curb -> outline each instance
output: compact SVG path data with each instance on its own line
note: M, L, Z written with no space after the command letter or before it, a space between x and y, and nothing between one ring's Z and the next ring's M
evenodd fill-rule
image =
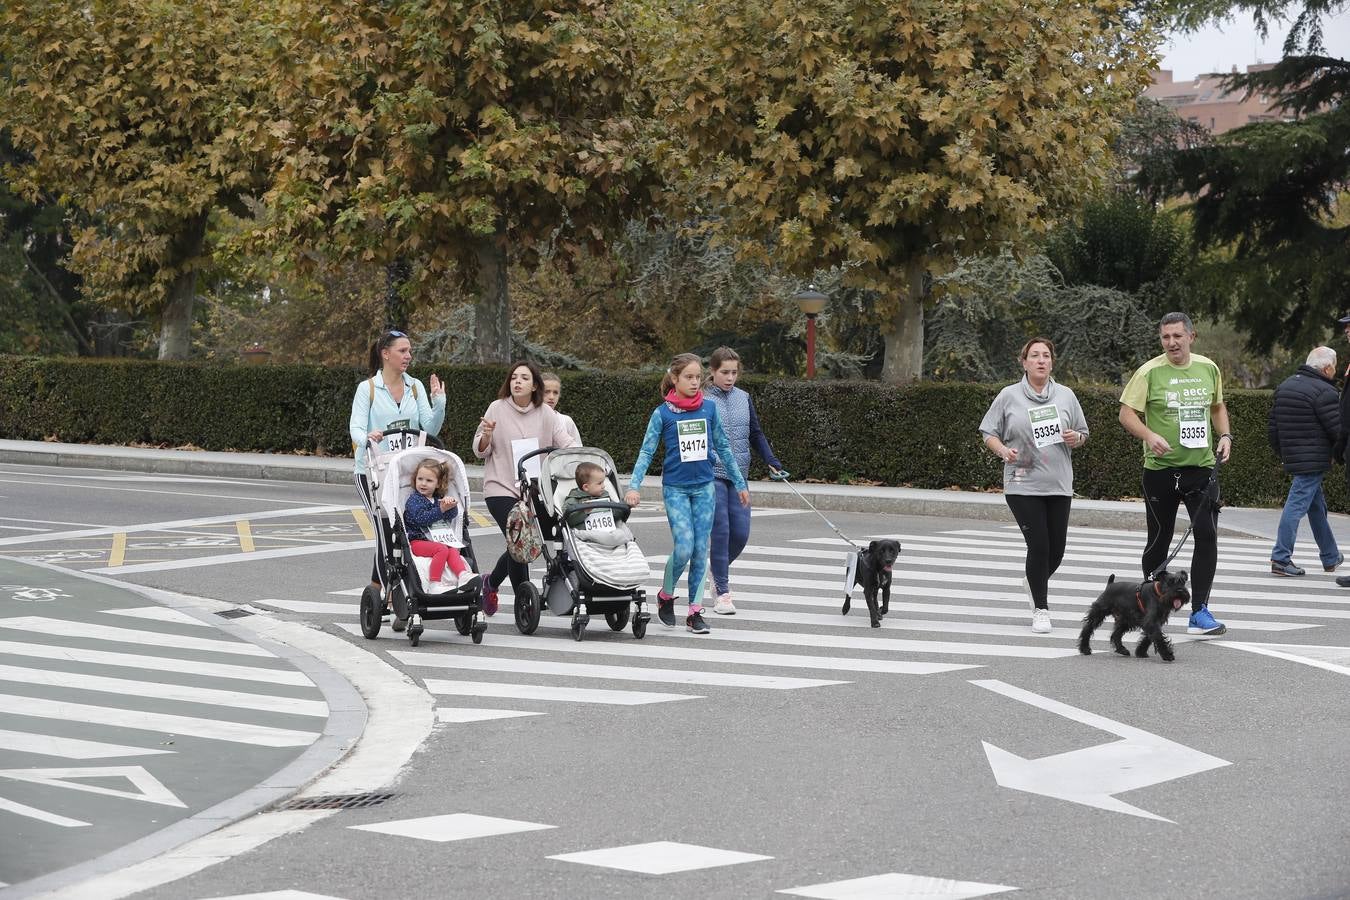
M213 616L216 609L235 609L235 605L132 584L38 562L18 559L14 561L128 591L164 607L175 609L240 640L264 648L305 674L321 692L330 710L321 735L298 756L263 781L227 799L107 853L8 887L4 896L18 898L45 895L150 859L247 817L290 796L326 772L346 756L366 728L367 708L356 689L332 668L313 655L242 626Z

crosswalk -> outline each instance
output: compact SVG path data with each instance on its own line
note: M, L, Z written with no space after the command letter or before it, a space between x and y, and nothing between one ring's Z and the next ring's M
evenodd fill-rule
M126 819L99 821L72 805L73 792L91 792L88 778L112 778L132 784L134 792L100 787L100 793L155 803L157 797L173 797L172 806L187 807L153 772L157 759L181 759L208 745L297 752L319 738L329 711L320 691L306 676L262 647L225 637L190 616L161 606L90 610L66 609L66 615L0 615L0 788L8 828L16 815L62 827L125 827ZM40 785L42 808L10 799L16 782ZM77 762L135 760L141 765L50 769L53 759Z
M409 649L402 636L385 631L372 646L389 651L392 659L420 678L428 691L453 703L480 702L483 707L447 706L443 721L466 722L535 714L579 703L639 705L706 698L723 691L841 691L860 679L939 676L1014 660L1060 665L1075 657L1079 621L1110 575L1135 580L1144 537L1140 532L1074 528L1063 565L1051 583L1052 633L1038 636L1029 629L1029 605L1021 589L1025 546L1016 528L993 525L940 532L867 535L859 540L895 536L905 547L895 570L890 614L881 629L872 629L856 591L853 615L840 616L846 548L835 538L809 537L774 545L749 545L731 570L737 615L730 617L707 615L713 631L701 636L652 624L645 640L636 641L629 632L612 633L596 615L582 643L571 640L568 618L545 615L537 634L523 637L514 629L508 590L481 646L440 627L425 632L421 648ZM1233 635L1249 641L1327 626L1350 618L1350 594L1321 572L1296 581L1268 575L1268 540L1223 538L1211 608ZM317 617L359 637L355 588L324 600L276 598L258 602L265 607ZM1185 614L1177 614L1168 630L1178 645L1202 639L1185 634ZM647 556L657 577L665 556ZM512 701L510 709L489 707L502 699ZM1175 569L1190 559L1184 551ZM647 585L653 597L659 583Z

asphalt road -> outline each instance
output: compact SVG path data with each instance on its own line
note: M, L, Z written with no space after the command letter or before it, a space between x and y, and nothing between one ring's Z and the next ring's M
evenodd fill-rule
M1077 621L1109 572L1134 578L1142 534L1078 528L1051 592L1054 633L1034 636L1020 588L1021 540L1014 528L987 522L840 514L831 518L854 539L898 534L904 543L891 614L881 630L868 629L865 614L839 615L842 547L814 515L775 511L756 516L750 546L733 573L740 614L715 619L706 638L653 624L644 642L594 621L580 644L553 618L530 638L516 633L507 604L478 646L433 622L418 649L386 629L374 642L353 633L370 554L352 491L339 487L0 466L0 553L264 610L344 636L354 653L375 654L433 693L443 722L394 782L392 800L368 809L346 811L198 874L138 894L148 898L218 898L290 890L326 897L754 897L783 892L822 897L958 897L1014 890L1031 897L1340 897L1350 895L1343 753L1350 666L1350 595L1320 571L1298 580L1266 575L1267 541L1224 538L1212 609L1231 629L1219 640L1185 640L1183 619L1173 623L1177 662L1124 660L1105 650L1104 630L1090 658L1074 652ZM642 507L632 528L657 577L670 541L660 511ZM493 527L476 524L475 545L488 560L501 548Z

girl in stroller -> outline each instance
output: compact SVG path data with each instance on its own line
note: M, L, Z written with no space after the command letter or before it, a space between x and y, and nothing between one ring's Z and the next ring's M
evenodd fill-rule
M411 481L412 492L407 499L404 518L410 547L414 555L431 558L430 579L434 582L442 582L449 588L464 587L477 577L465 563L457 549L437 540L439 525L448 525L458 514L457 502L454 497L448 496L449 466L435 459L425 459L418 464ZM450 577L443 577L448 566Z

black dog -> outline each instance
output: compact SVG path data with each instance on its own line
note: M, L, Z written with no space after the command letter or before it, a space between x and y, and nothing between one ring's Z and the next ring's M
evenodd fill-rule
M866 550L859 552L853 584L862 586L871 619L871 626L875 628L881 626L881 617L888 613L892 578L892 567L901 552L901 543L891 539L871 540ZM851 598L846 593L841 613L847 615L851 607ZM878 605L878 590L882 596Z
M1130 656L1122 642L1123 634L1135 628L1141 629L1143 636L1135 650L1135 656L1146 659L1150 645L1156 646L1159 656L1169 663L1175 659L1171 643L1161 629L1171 613L1191 601L1187 585L1188 575L1183 571L1173 574L1163 570L1153 578L1136 585L1114 583L1114 575L1110 576L1107 586L1090 607L1084 617L1078 648L1081 654L1092 654L1089 642L1094 631L1108 615L1114 617L1115 625L1109 639L1117 654Z

